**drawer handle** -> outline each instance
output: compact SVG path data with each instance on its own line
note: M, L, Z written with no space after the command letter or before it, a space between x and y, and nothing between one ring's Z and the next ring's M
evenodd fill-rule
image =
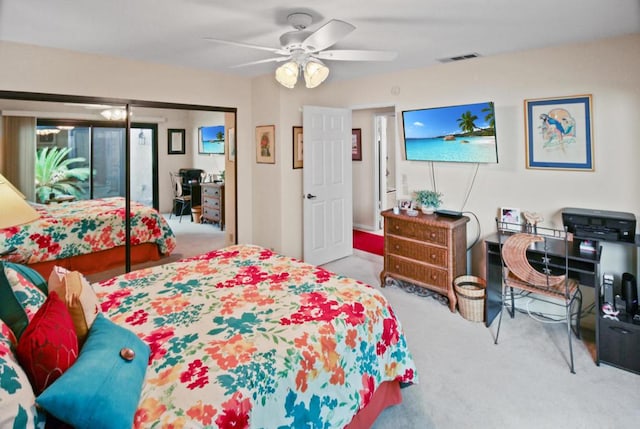
M435 254L431 254L431 259L434 260L436 259L437 255Z
M632 331L626 329L621 327L616 326L612 326L608 328L618 333L623 335L632 334Z
M437 275L435 274L434 274L431 276L432 280L436 280L437 279Z
M399 230L400 228L400 226L399 225L395 225L395 230Z
M395 247L396 250L399 250L400 248L400 246L396 244Z
M436 236L436 235L433 231L430 235L431 238L435 238Z
M395 269L397 270L401 267L399 265L395 265Z

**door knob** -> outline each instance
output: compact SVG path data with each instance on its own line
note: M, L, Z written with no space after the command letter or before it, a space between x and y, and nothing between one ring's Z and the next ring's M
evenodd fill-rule
M307 199L315 199L316 197L316 196L309 193L306 196Z

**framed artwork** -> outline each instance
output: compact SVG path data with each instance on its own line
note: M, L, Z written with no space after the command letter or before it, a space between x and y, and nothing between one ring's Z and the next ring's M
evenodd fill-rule
M292 136L293 134L293 169L298 169L303 167L303 128L294 126Z
M562 169L590 171L594 170L592 130L592 96L590 94L567 97L524 100L525 114L526 167L533 169Z
M256 143L256 157L257 163L264 163L275 164L275 125L265 125L263 126L257 126L255 135Z
M215 126L207 126L199 127L198 132L198 146L199 154L217 154L219 155L224 154L225 144L225 130L223 125L219 125Z
M236 153L235 154L236 149L235 138L235 129L233 128L229 128L228 131L228 160L232 162L234 162Z
M362 159L361 133L361 128L357 128L352 130L352 160L357 161L361 161Z
M179 154L185 154L185 129L168 129L168 155Z
M519 208L506 207L502 207L500 210L500 214L501 228L506 230L517 231L522 231L521 218L521 213Z

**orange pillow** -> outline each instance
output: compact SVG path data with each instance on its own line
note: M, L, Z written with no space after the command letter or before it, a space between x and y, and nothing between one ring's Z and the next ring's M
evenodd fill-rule
M50 293L47 299L34 316L20 338L16 350L16 355L20 364L26 372L36 395L40 394L46 387L50 385L59 377L76 361L79 352L77 338L71 318L65 305L56 293Z
M99 302L97 297L90 284L82 274L76 271L69 271L61 267L55 266L51 273L48 282L49 293L56 292L64 301L71 316L78 340L80 346L82 346L95 319L99 311Z

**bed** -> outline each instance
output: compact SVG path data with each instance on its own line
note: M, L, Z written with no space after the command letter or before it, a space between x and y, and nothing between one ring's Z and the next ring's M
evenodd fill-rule
M5 249L14 248L17 250L3 258L13 262L30 265L46 278L55 264L87 275L123 265L125 257L125 235L124 214L125 200L121 196L101 199L85 200L48 205L34 204L41 217L35 221L24 225L0 230L0 241ZM132 201L131 206L131 259L133 264L159 259L171 253L176 245L174 233L164 218L154 209Z
M146 347L144 380L140 388L130 420L135 428L169 427L256 428L369 428L383 408L401 402L401 388L417 382L416 369L399 321L383 295L373 287L257 246L236 245L185 260L132 272L92 285L100 305L100 317L135 335ZM38 401L78 365L92 337L96 323L90 330L77 362L46 389ZM72 390L82 382L66 387L70 400L69 407L78 407L84 396ZM86 415L86 411L73 409L71 416ZM110 388L133 392L117 383Z

